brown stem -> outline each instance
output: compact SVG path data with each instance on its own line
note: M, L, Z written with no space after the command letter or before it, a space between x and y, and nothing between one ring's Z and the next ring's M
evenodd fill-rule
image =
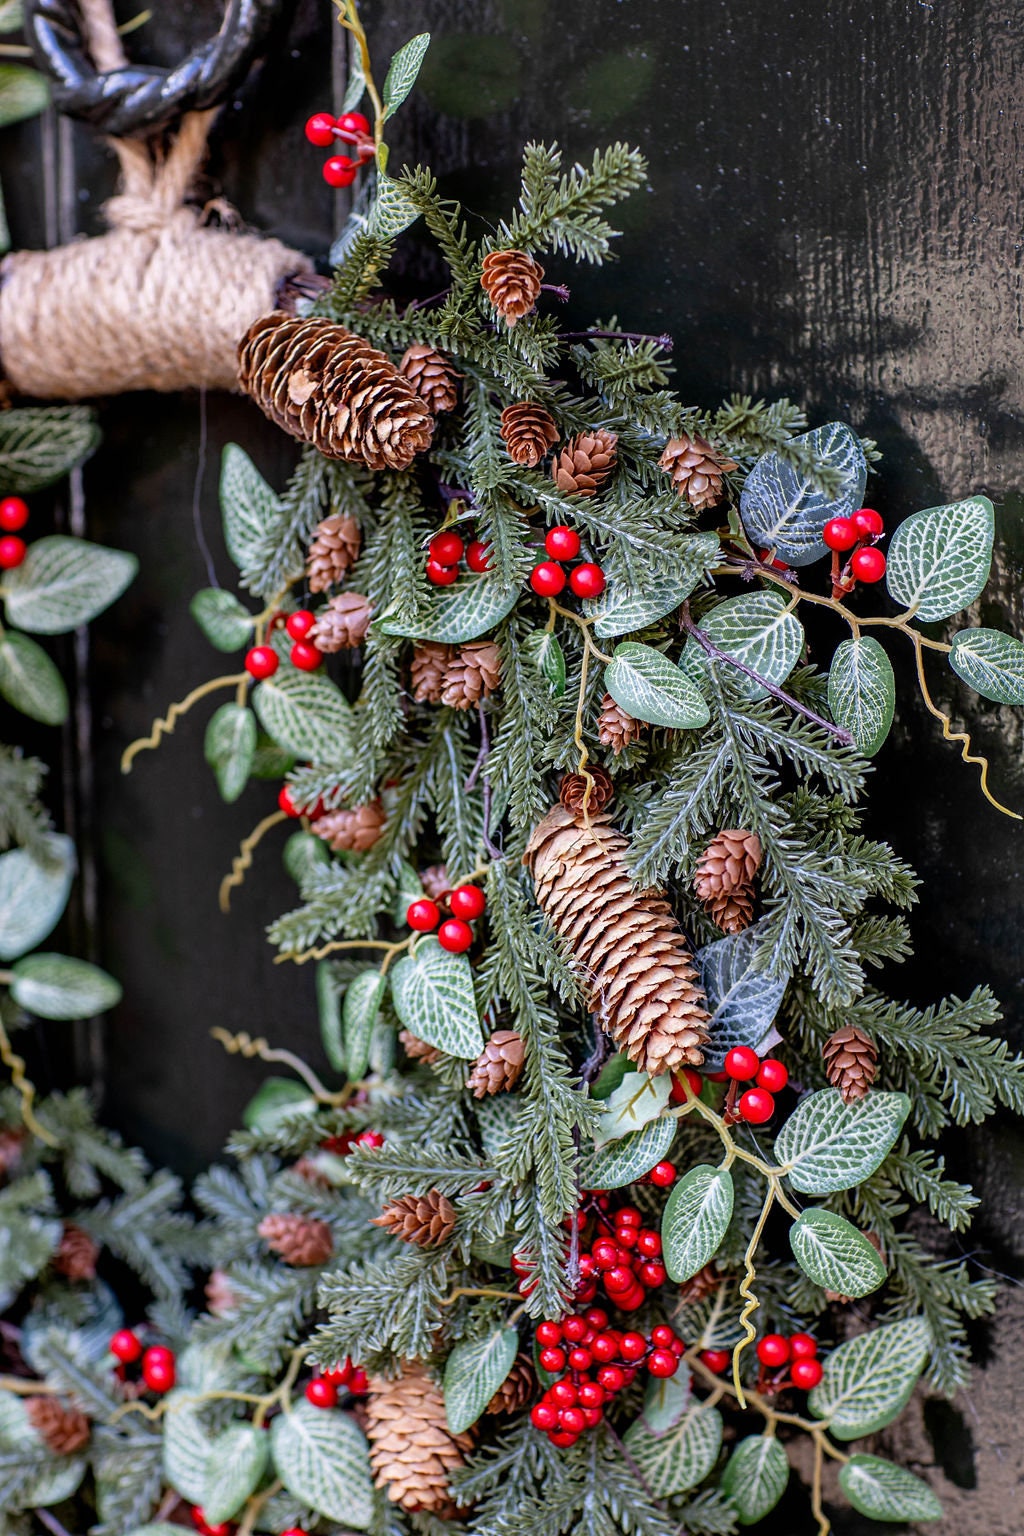
M567 285L541 284L541 291L550 293L557 297L559 301L564 303L569 301L570 295L570 290Z

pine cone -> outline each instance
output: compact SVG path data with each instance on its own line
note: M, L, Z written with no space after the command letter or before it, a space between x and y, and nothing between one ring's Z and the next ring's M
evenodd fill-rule
M264 1217L257 1230L272 1251L276 1252L289 1264L295 1267L309 1267L325 1264L333 1253L333 1236L328 1224L317 1219L293 1213L271 1213Z
M507 406L502 412L500 431L510 457L517 464L534 469L559 439L559 429L550 414L542 406L526 401Z
M459 646L447 663L441 695L441 702L448 707L463 710L470 708L482 698L491 695L500 684L501 672L500 650L495 642L485 639Z
M578 819L582 817L585 803L588 813L595 813L604 809L614 796L614 787L610 775L599 765L593 764L588 767L589 779L585 773L566 774L561 780L559 794L561 805ZM586 798L589 784L589 800Z
M518 1413L529 1402L536 1390L537 1383L531 1360L526 1354L521 1353L517 1357L506 1379L498 1389L486 1407L485 1413L492 1415Z
M311 830L319 837L323 839L334 852L366 852L379 840L386 822L385 812L379 802L372 802L354 808L328 811L311 822Z
M448 665L454 653L454 648L450 645L434 642L421 642L414 647L410 672L410 679L415 702L440 704Z
M526 253L515 250L491 251L484 257L480 281L496 311L504 318L510 329L524 316L532 310L540 293L544 275L544 268Z
M204 1290L208 1312L217 1317L227 1317L238 1309L238 1298L231 1286L230 1278L224 1270L215 1267L209 1274Z
M441 864L427 867L420 871L420 878L425 894L431 899L439 903L446 900L452 890L452 883L445 865Z
M399 1030L398 1038L409 1059L418 1060L427 1065L432 1064L440 1059L442 1053L435 1047L420 1039L407 1029Z
M761 843L756 834L742 829L727 829L719 832L708 846L698 864L694 882L696 894L723 932L733 935L748 927L753 917L754 899L754 879L761 862L762 854Z
M878 1054L877 1045L869 1035L855 1025L846 1025L835 1031L825 1043L822 1054L829 1083L840 1091L844 1103L850 1104L866 1097L876 1075Z
M372 618L372 610L366 596L349 590L333 597L318 616L308 635L308 639L322 651L329 654L359 646L364 640Z
M690 949L667 901L659 893L635 891L626 860L627 840L612 824L606 811L592 817L587 828L560 805L551 810L531 835L524 858L534 879L536 901L571 952L570 963L586 991L597 1022L641 1069L653 1075L685 1065L701 1066L709 1019Z
M476 1061L466 1084L467 1088L479 1099L513 1088L521 1075L525 1059L525 1045L521 1036L515 1030L500 1030L493 1033Z
M679 1288L679 1302L683 1305L695 1305L712 1295L720 1288L723 1278L714 1263L710 1261Z
M434 348L426 344L412 344L404 354L399 365L399 371L409 382L418 396L424 401L430 412L434 415L454 409L458 401L457 374L446 357Z
M340 325L320 317L292 318L277 310L253 322L239 347L239 383L269 419L298 440L310 443L327 458L362 462L374 470L409 468L416 454L430 446L434 421L423 401L386 355Z
M405 1195L391 1202L378 1217L371 1220L371 1224L378 1226L404 1241L423 1247L439 1246L449 1238L455 1226L456 1212L450 1201L436 1190L430 1190L426 1196Z
M582 433L571 439L553 462L552 475L558 490L567 495L592 496L598 491L615 466L617 438L615 433L602 428L592 433Z
M388 1499L410 1512L424 1511L449 1519L457 1512L448 1487L448 1475L461 1466L474 1441L468 1432L453 1436L448 1430L443 1395L418 1362L408 1362L398 1380L371 1379L367 1408L366 1434L370 1443L370 1455L376 1487L386 1489Z
M358 557L361 545L361 537L358 521L348 514L335 513L322 520L315 531L314 538L308 550L306 568L308 585L312 593L324 592L343 579Z
M824 1295L827 1302L842 1305L850 1305L856 1298L841 1293L826 1289ZM862 1231L861 1235L875 1248L884 1263L886 1258L880 1239L874 1231Z
M70 1456L82 1450L90 1441L90 1423L87 1417L78 1410L65 1406L55 1396L39 1396L26 1398L25 1404L28 1416L37 1434L47 1447L57 1455Z
M640 738L643 725L617 704L610 694L605 694L602 700L602 705L598 720L598 739L602 744L611 746L616 756Z
M716 505L722 500L724 475L737 469L737 464L719 453L699 435L692 438L685 435L668 442L659 461L659 466L670 475L679 495L689 502L696 512Z
M27 1134L24 1130L3 1129L0 1133L0 1179L12 1178L16 1172L21 1161Z
M95 1279L96 1265L101 1246L86 1232L72 1223L65 1222L60 1243L51 1261L53 1269L72 1281L83 1281Z

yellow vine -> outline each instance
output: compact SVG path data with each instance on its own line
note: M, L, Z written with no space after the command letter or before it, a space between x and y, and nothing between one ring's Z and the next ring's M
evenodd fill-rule
M344 1089L334 1092L328 1090L315 1073L305 1062L288 1050L272 1047L264 1037L252 1037L245 1031L232 1033L219 1026L214 1026L210 1032L212 1037L219 1042L228 1054L237 1054L246 1059L257 1058L269 1063L279 1063L289 1066L306 1084L318 1102L333 1106L342 1106L357 1090L358 1084L348 1084Z
M24 1059L14 1051L2 1021L0 1021L0 1059L10 1071L13 1086L19 1094L21 1114L26 1128L50 1147L59 1147L59 1140L40 1123L33 1110L36 1092L35 1087L26 1074ZM6 973L0 980L9 979Z
M218 899L220 910L226 914L230 909L231 891L243 884L246 871L252 867L254 851L265 835L274 827L289 819L283 811L277 810L262 820L242 842L238 854L233 861L231 871L221 882Z
M156 748L163 737L173 733L175 725L198 701L217 690L228 687L241 687L249 681L249 674L244 672L212 679L193 690L182 700L171 704L166 714L155 721L148 735L135 740L125 750L121 759L121 771L126 774L130 772L134 759L141 751Z

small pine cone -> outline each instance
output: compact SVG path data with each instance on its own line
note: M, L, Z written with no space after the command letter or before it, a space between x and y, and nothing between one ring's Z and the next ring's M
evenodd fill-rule
M458 647L447 663L440 701L447 706L461 710L469 709L483 697L491 695L500 684L501 674L500 650L494 641L484 639L472 642Z
M715 506L722 500L724 475L737 469L737 464L719 453L705 440L698 436L692 438L685 435L669 441L659 461L659 466L670 475L677 491L697 512Z
M561 805L578 819L583 816L584 804L589 813L595 813L604 809L614 797L614 787L610 775L599 765L589 765L587 773L566 774L561 780L559 794ZM589 784L589 799L586 797Z
M378 1217L372 1219L371 1224L378 1226L404 1241L414 1243L421 1247L438 1246L449 1238L455 1226L456 1212L450 1201L436 1190L430 1190L426 1196L404 1195L390 1203Z
M326 1190L332 1187L331 1182L321 1166L310 1156L303 1156L294 1163L290 1171L296 1177L316 1188Z
M408 1057L413 1060L418 1060L427 1065L432 1064L440 1059L442 1053L435 1047L422 1040L406 1028L399 1031L398 1038Z
M408 1362L397 1380L371 1379L367 1408L366 1432L376 1487L385 1489L388 1499L410 1512L423 1511L448 1519L458 1512L449 1490L449 1475L464 1464L465 1455L472 1449L473 1437L467 1433L452 1435L448 1428L443 1395L419 1363Z
M827 1289L824 1293L826 1302L842 1305L849 1305L856 1299L852 1297ZM876 1249L884 1264L886 1257L880 1239L874 1231L862 1231L861 1235Z
M24 1130L6 1129L0 1132L0 1179L13 1177L21 1161L27 1134Z
M352 809L341 809L327 812L311 822L311 830L319 837L323 839L334 852L366 852L379 840L386 822L385 812L379 802L372 802Z
M208 1277L204 1290L208 1312L217 1317L227 1317L237 1310L238 1299L232 1288L228 1274L223 1269L215 1268Z
M502 411L500 431L510 457L515 463L528 468L535 468L559 439L559 430L552 417L543 407L528 401L510 405Z
M434 415L454 409L458 399L457 374L446 357L434 348L425 344L412 344L404 354L399 365L399 370Z
M530 1358L521 1352L518 1356L505 1380L495 1393L484 1411L488 1414L493 1415L517 1413L523 1409L533 1396L537 1386L536 1378Z
M454 646L435 642L422 642L414 647L411 664L410 679L414 700L419 703L440 704L448 665L454 653Z
M709 845L698 864L694 882L696 894L724 933L735 934L748 927L753 918L754 898L754 880L762 858L761 843L756 834L740 829L727 829L719 832Z
M420 871L420 879L426 896L438 903L445 901L450 894L453 887L445 864L431 865Z
M333 513L318 524L307 554L306 571L310 592L317 593L325 591L344 578L358 557L361 546L361 536L358 521L348 514Z
M372 610L366 597L352 590L333 597L325 609L321 611L306 637L322 651L329 654L358 647L364 640L372 618Z
M616 756L640 738L643 724L631 716L617 704L610 694L604 694L598 721L598 738L601 743L611 747Z
M601 428L592 433L582 433L571 439L553 462L552 475L558 490L567 495L592 496L598 491L615 466L616 458L617 436L614 432Z
M295 1267L309 1267L325 1264L333 1253L333 1236L329 1225L317 1219L293 1213L271 1213L264 1217L257 1230L272 1251L276 1252L289 1264Z
M405 470L430 443L435 422L424 402L387 356L340 325L320 317L292 318L277 310L254 321L239 346L239 383L267 417L295 438L311 444L327 458L361 462L374 470Z
M877 1045L867 1033L854 1025L846 1025L835 1031L825 1043L822 1054L829 1083L840 1091L844 1103L849 1104L865 1098L876 1076L878 1053Z
M480 281L496 311L504 318L510 329L524 316L532 310L540 293L544 275L544 268L526 253L516 250L491 251L484 257Z
M513 1088L521 1075L525 1059L525 1045L521 1036L515 1030L500 1030L493 1033L476 1061L466 1084L467 1088L479 1099Z
M60 1243L51 1261L53 1269L73 1281L85 1281L94 1279L96 1275L96 1265L101 1246L85 1231L71 1223L65 1222Z
M29 1419L38 1436L51 1451L60 1456L72 1456L83 1449L90 1441L90 1423L87 1417L78 1410L65 1406L55 1396L40 1396L26 1398L25 1405Z
M717 1291L720 1287L723 1279L715 1264L711 1261L679 1287L679 1302L684 1305L693 1305L698 1304Z

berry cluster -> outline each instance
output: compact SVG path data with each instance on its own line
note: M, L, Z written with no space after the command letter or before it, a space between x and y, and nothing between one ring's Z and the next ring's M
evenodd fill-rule
M537 1361L541 1369L558 1376L530 1412L533 1425L547 1433L554 1446L571 1447L585 1429L596 1427L609 1400L632 1382L642 1366L654 1377L671 1377L676 1371L686 1346L671 1327L664 1324L653 1327L648 1339L641 1333L610 1328L608 1314L600 1308L566 1317L561 1323L549 1320L541 1322L536 1329Z
M307 1400L317 1408L329 1409L337 1406L341 1389L354 1396L365 1395L369 1389L368 1377L364 1369L353 1364L347 1356L342 1365L334 1369L314 1375L306 1385L304 1391Z
M481 916L486 908L486 897L478 887L467 884L454 888L446 899L452 916L443 922L440 904L428 898L420 898L410 904L406 913L406 921L414 931L426 933L437 929L437 939L442 948L453 953L464 953L472 946L474 935L470 923Z
M438 533L430 540L426 570L427 579L435 586L449 586L456 582L460 573L460 562L465 558L466 565L471 572L479 574L491 569L490 546L479 540L473 540L467 545L457 533L449 530Z
M123 1368L141 1360L141 1376L145 1386L154 1392L163 1394L174 1388L176 1377L175 1353L166 1346L152 1346L145 1349L137 1334L131 1329L120 1329L112 1335L108 1347L110 1352L119 1362L119 1375L124 1376Z
M288 635L293 641L289 654L292 665L301 670L312 671L317 669L323 661L323 652L307 637L316 622L316 615L308 609L299 609L287 616L284 622L284 626Z
M369 121L362 113L348 112L337 118L327 112L318 112L309 118L305 126L306 139L318 148L332 147L338 142L354 147L355 159L348 155L334 154L323 165L323 176L328 185L337 188L348 186L354 181L363 163L374 158L376 151Z
M818 1344L808 1333L796 1333L788 1338L778 1333L763 1336L757 1346L757 1355L760 1365L758 1390L764 1393L773 1394L790 1386L809 1391L818 1385L823 1375L823 1367L817 1358Z
M858 581L869 584L881 581L886 569L886 556L875 545L884 532L884 523L878 512L870 508L861 508L851 516L831 519L825 526L822 540L833 553L833 585L840 592L849 592ZM840 555L853 551L845 566L841 569Z
M347 1156L354 1146L375 1150L383 1146L385 1142L385 1137L382 1132L374 1129L367 1129L361 1132L348 1131L327 1138L320 1143L321 1149L339 1156Z
M576 559L580 552L581 542L578 534L568 526L558 525L549 530L545 539L545 553L550 557L535 566L529 578L531 587L539 596L552 598L564 591L567 581L573 593L579 598L595 598L604 591L606 579L602 568L593 562L582 562L567 576L562 564Z
M732 1083L726 1107L727 1118L762 1125L772 1118L775 1111L775 1095L784 1089L788 1081L788 1070L782 1062L774 1058L767 1058L762 1061L750 1047L739 1046L729 1051L725 1058L725 1073ZM738 1084L755 1080L755 1085L737 1096Z
M29 516L29 508L25 501L18 497L7 497L0 501L0 569L13 569L21 565L27 553L27 546L24 540L16 535L27 523Z

